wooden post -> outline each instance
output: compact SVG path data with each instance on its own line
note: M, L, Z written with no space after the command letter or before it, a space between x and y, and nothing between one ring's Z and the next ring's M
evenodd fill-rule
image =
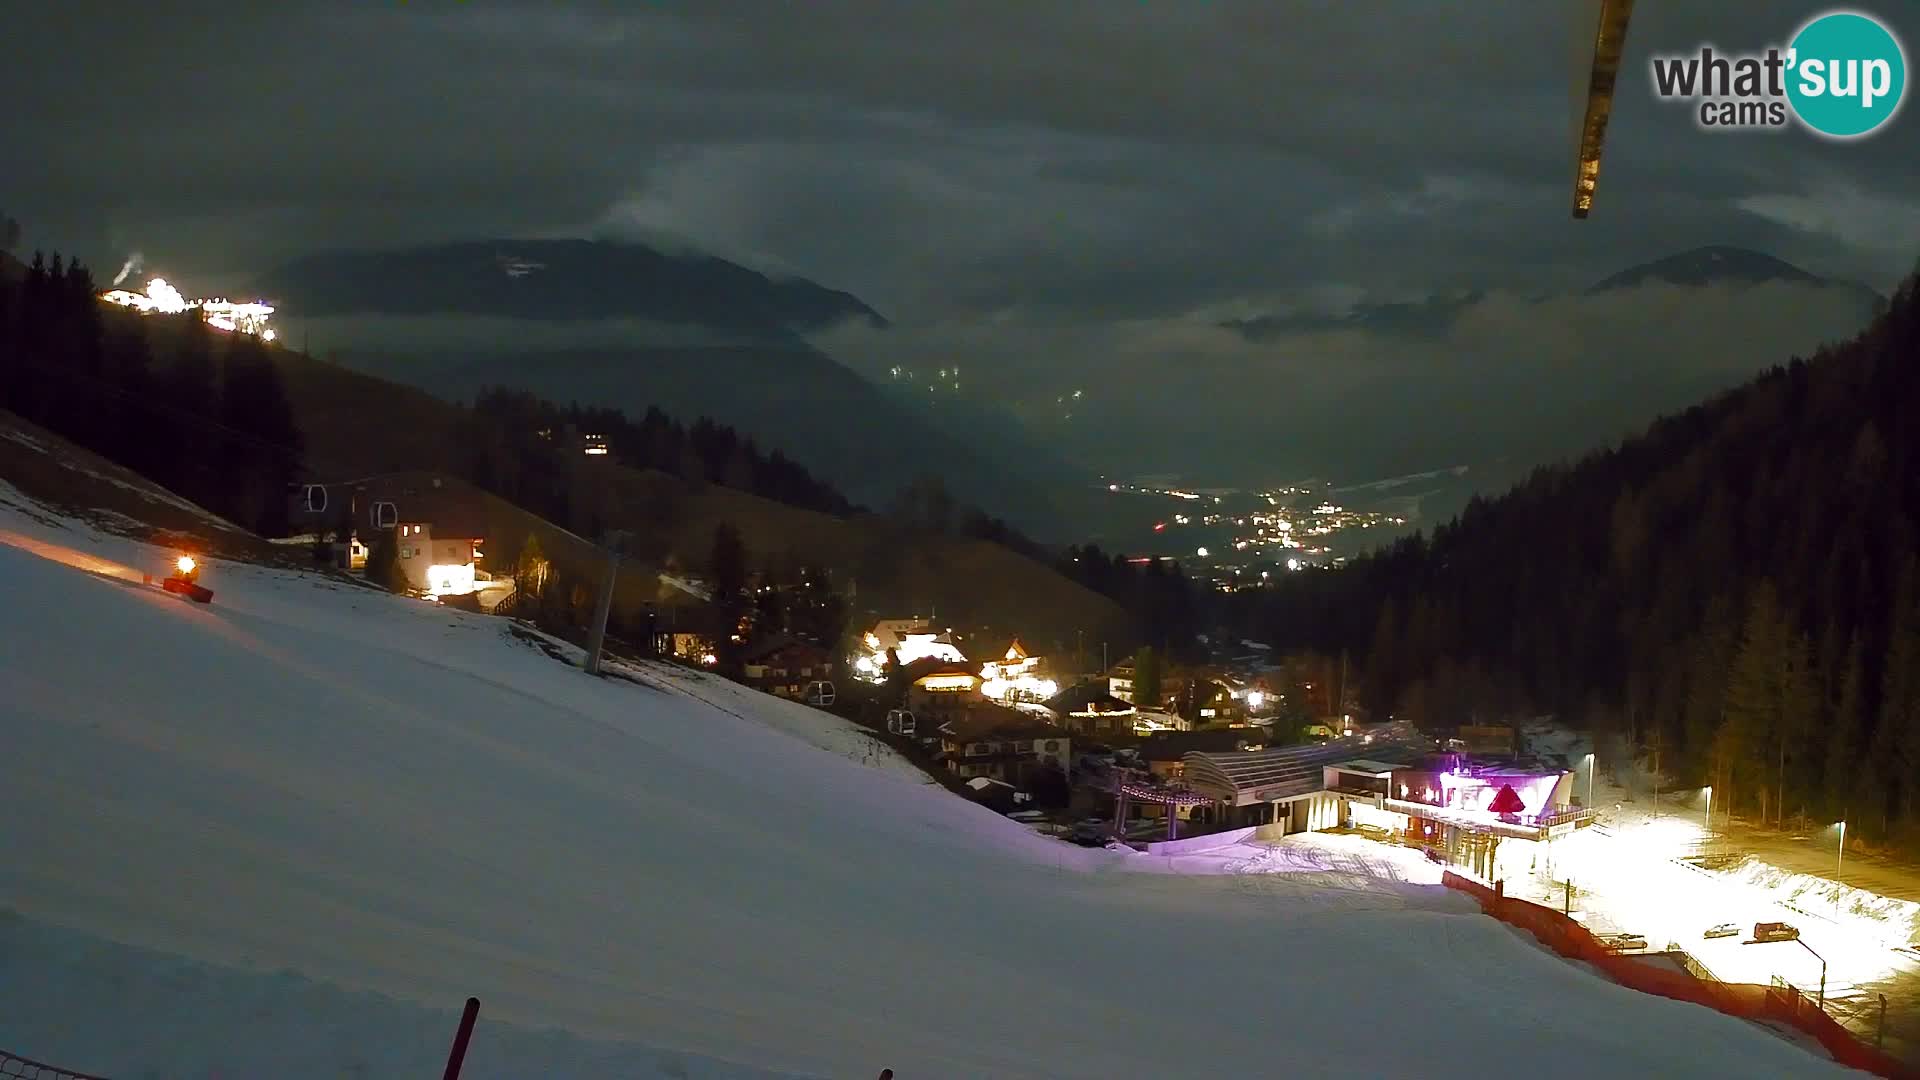
M477 998L471 996L466 1002L460 1023L451 1050L443 1080L458 1080L478 1013L480 1004Z

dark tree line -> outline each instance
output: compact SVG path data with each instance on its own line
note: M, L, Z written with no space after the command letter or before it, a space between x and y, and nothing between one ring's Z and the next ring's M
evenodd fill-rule
M1206 659L1197 642L1206 614L1206 597L1176 561L1151 558L1136 562L1122 555L1109 555L1096 545L1070 547L1052 564L1058 572L1092 591L1108 597L1139 622L1149 643L1160 650L1164 657L1176 663L1192 663Z
M260 535L282 535L286 528L286 488L301 468L302 442L280 373L267 345L256 336L212 330L197 310L182 315L139 317L109 308L97 300L95 283L84 265L36 255L19 282L0 276L0 405L156 482Z
M1614 727L1660 758L1662 769L1715 788L1715 797L1772 820L1800 814L1881 835L1920 830L1920 426L1908 415L1920 401L1920 301L1910 278L1881 317L1855 340L1766 372L1742 387L1652 425L1644 435L1571 464L1543 468L1505 497L1474 500L1455 521L1335 571L1292 582L1267 602L1263 623L1278 642L1364 657L1366 704L1436 726L1539 710Z
M753 439L704 417L686 426L652 407L636 422L617 409L556 405L527 392L495 387L479 392L471 410L475 419L494 428L533 477L530 488L551 490L553 468L533 461L534 457L551 458L556 447L577 454L577 446L561 446L569 432L604 437L614 459L627 466L658 470L697 483L711 483L741 490L792 506L844 517L859 510L843 494L777 450L765 451Z
M1020 532L1007 522L977 507L960 502L950 493L942 479L936 475L923 475L897 492L888 508L888 515L895 522L913 531L987 541L1043 563L1052 563L1055 553Z

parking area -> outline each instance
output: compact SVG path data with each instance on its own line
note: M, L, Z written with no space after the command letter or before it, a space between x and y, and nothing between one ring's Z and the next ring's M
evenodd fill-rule
M1528 872L1512 873L1505 879L1507 893L1566 911L1598 934L1634 934L1644 938L1649 951L1677 947L1692 955L1712 976L1726 982L1767 985L1780 980L1828 1003L1830 1013L1870 1041L1881 1036L1882 995L1886 995L1884 1045L1912 1061L1920 1045L1920 957L1907 946L1905 921L1890 923L1836 906L1826 911L1788 900L1747 862L1740 873L1709 870L1683 860L1697 848L1697 826L1684 820L1666 819L1586 830L1535 859ZM1756 925L1781 922L1796 929L1798 935L1760 941Z

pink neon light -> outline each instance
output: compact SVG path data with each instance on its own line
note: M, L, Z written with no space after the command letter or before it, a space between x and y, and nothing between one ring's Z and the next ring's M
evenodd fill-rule
M1500 773L1489 771L1476 776L1442 773L1438 776L1444 794L1441 803L1444 807L1483 813L1501 786L1510 784L1525 805L1525 816L1535 817L1550 813L1553 793L1563 774Z

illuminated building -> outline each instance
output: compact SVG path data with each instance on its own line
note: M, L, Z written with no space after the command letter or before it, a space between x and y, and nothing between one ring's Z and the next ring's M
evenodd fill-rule
M908 682L903 706L913 714L919 732L924 735L937 734L945 725L964 718L987 703L980 691L980 677L967 662L924 657L903 666L903 673Z
M981 691L986 697L1009 703L1018 701L1044 702L1059 692L1055 681L1042 675L1040 658L1027 655L1017 639L1010 645L1000 660L983 663L980 674L982 680Z
M295 530L323 534L347 530L347 541L333 544L334 563L342 569L363 569L377 535L391 529L397 546L398 565L411 590L435 597L475 593L494 594L496 603L513 590L510 577L497 583L480 568L487 531L485 501L476 491L447 478L428 473L394 473L341 483L294 484L288 499L289 523Z
M203 312L208 326L225 331L257 335L267 342L275 339L275 331L267 325L275 309L263 303L236 303L223 299L188 299L164 279L156 277L149 282L144 294L116 289L99 294L102 301L135 310L143 314L179 314L196 308Z
M1529 766L1523 763L1477 764L1461 755L1436 754L1420 746L1385 738L1370 742L1346 736L1326 743L1255 750L1190 751L1183 756L1179 770L1193 789L1212 796L1215 819L1224 825L1260 828L1264 837L1353 826L1392 835L1430 849L1445 862L1491 878L1502 843L1522 845L1513 854L1524 866L1534 844L1558 839L1595 820L1593 809L1569 806L1574 774L1558 768Z
M1047 707L1059 716L1063 726L1077 734L1109 737L1133 734L1136 711L1134 705L1109 694L1104 681L1096 681L1069 688L1046 703Z
M922 618L881 619L863 637L851 660L854 676L874 684L884 683L891 656L903 665L910 665L922 659L936 659L956 664L965 664L966 656L953 642L950 634L937 632Z

